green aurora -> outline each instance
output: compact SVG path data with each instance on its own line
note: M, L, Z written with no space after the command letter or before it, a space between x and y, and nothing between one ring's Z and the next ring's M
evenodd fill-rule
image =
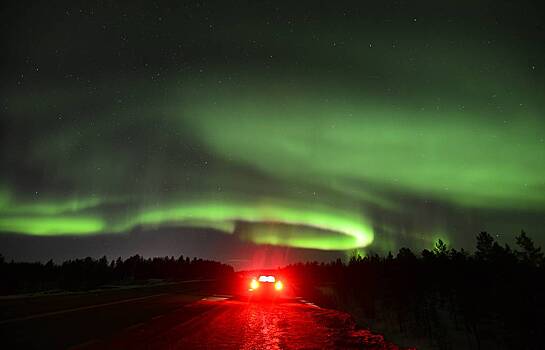
M438 238L463 246L469 245L476 230L501 230L510 237L523 227L536 230L545 222L545 87L542 77L544 57L527 41L482 28L470 20L462 33L455 33L450 25L439 20L394 19L394 28L382 22L358 22L357 16L339 23L334 15L330 21L299 26L293 32L281 23L269 25L250 20L235 25L224 19L216 32L198 28L200 40L195 40L185 28L196 24L190 20L177 31L175 20L163 24L174 34L156 39L137 35L137 26L126 24L130 45L119 49L119 58L97 48L89 51L81 41L59 56L43 48L68 39L64 23L28 51L32 60L3 83L3 107L2 172L0 178L0 232L41 236L123 234L138 228L185 227L210 228L252 243L327 250L349 250L361 248L396 250L403 244L426 248ZM107 74L98 74L83 53L104 64ZM98 40L89 23L84 22L79 35ZM178 54L169 64L157 50L159 46ZM80 66L58 66L61 60L81 62ZM125 73L133 65L144 68L137 72ZM25 51L14 43L15 56Z

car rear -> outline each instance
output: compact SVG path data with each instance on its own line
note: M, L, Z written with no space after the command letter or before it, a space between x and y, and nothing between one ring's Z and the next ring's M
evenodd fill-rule
M275 274L254 274L249 276L247 280L247 289L249 297L252 299L260 300L261 299L278 299L286 297L286 283L284 279L280 276Z

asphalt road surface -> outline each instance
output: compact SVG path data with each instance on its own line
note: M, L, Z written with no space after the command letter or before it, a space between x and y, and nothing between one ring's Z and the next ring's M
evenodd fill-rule
M62 296L47 300L17 300L11 303L0 302L0 306L8 306L2 310L0 322L0 334L5 348L46 349L72 348L77 349L335 349L399 349L395 345L386 342L383 337L366 330L357 330L348 314L334 310L324 309L300 299L292 299L279 302L252 302L223 295L205 296L197 290L207 289L201 285L191 287L190 284L104 294L75 296L71 301Z

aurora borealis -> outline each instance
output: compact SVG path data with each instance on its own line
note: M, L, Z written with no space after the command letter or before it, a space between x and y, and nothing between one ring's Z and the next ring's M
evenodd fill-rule
M356 3L321 5L310 3L203 4L198 2L165 3L160 6L138 1L126 7L116 3L73 2L11 4L3 11L3 50L7 62L2 69L2 142L0 184L0 237L72 237L77 240L130 234L136 230L150 231L160 243L162 230L211 230L235 242L346 253L354 249L385 251L405 247L428 248L438 237L458 247L472 247L475 233L485 230L497 234L502 242L508 243L523 228L543 244L545 217L545 129L544 28L533 3L507 4L489 1L445 4L392 2L373 6ZM221 244L208 237L208 245Z

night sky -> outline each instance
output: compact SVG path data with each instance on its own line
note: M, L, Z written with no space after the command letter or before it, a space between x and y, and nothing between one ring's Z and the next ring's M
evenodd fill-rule
M465 1L440 2L333 2L318 6L316 2L163 2L46 1L2 3L0 227L0 253L11 259L60 259L93 255L186 255L220 259L243 267L260 259L276 265L298 260L346 257L354 251L396 252L400 247L430 248L439 237L454 247L472 249L476 233L487 230L509 245L522 228L542 246L545 242L545 23L536 2Z

